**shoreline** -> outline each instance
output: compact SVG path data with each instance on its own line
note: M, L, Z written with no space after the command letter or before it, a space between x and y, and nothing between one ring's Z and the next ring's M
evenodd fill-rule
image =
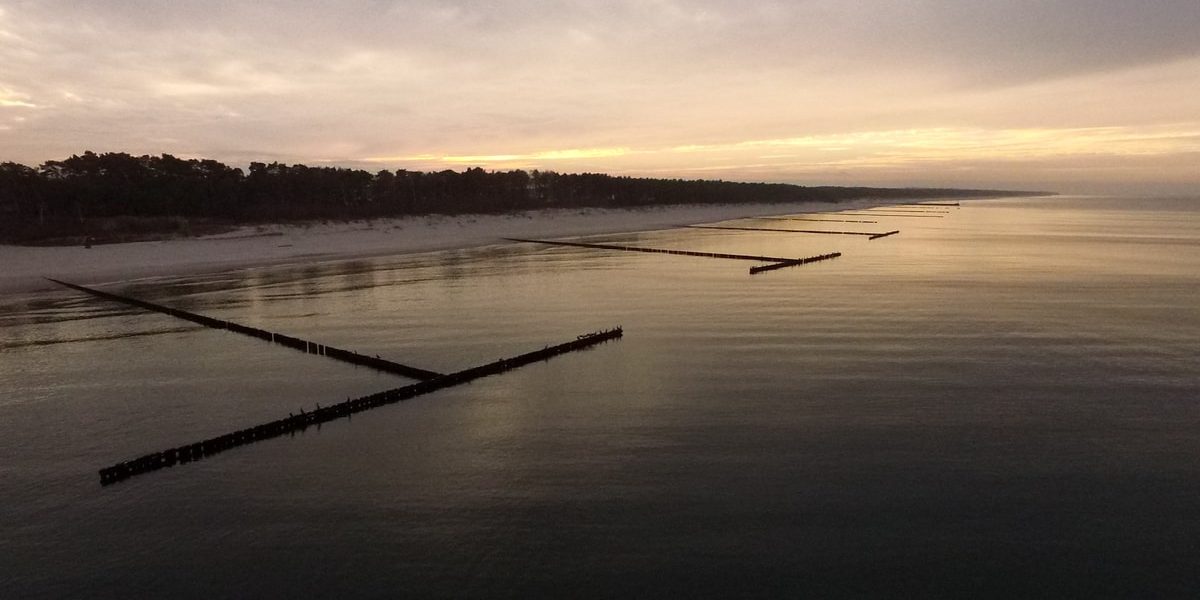
M502 237L537 237L554 238L648 231L748 217L841 211L894 204L894 201L858 200L834 203L820 202L761 204L677 205L631 209L545 209L497 215L470 214L450 216L438 215L303 225L290 224L240 227L224 233L190 238L84 246L22 246L0 245L0 293L39 292L59 287L43 278L51 277L85 285L113 283L138 279L229 271L247 268L463 249L503 243Z

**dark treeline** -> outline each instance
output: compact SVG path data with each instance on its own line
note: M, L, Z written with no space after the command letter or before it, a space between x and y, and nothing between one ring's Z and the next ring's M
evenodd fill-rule
M217 224L279 222L321 219L356 219L427 214L496 213L550 207L628 207L677 204L818 201L832 202L863 197L894 199L996 195L1004 192L974 190L814 187L779 184L619 177L600 174L563 174L547 171L488 172L476 167L461 171L420 172L407 170L370 172L345 168L252 162L247 173L214 160L182 159L170 155L134 156L124 153L88 153L45 163L36 168L10 162L0 163L0 240L19 243L73 241L90 236L100 240L128 239L149 235L201 233L195 228Z

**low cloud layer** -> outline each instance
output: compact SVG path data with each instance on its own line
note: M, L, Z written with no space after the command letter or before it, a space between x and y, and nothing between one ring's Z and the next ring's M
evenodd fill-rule
M1130 3L1116 0L963 2L944 0L904 2L584 2L308 2L134 1L48 2L0 0L0 159L34 164L89 149L213 157L233 163L268 160L391 168L519 167L816 183L999 185L1063 188L1200 184L1194 168L1200 124L1200 5L1193 0Z

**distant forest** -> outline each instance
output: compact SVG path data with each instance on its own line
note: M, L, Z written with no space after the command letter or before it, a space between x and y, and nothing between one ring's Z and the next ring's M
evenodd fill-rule
M863 198L900 199L970 197L1020 194L993 190L841 187L810 187L782 184L621 177L594 173L572 174L519 170L491 172L478 168L424 172L402 170L370 172L356 169L253 162L246 173L217 161L119 153L87 153L33 167L10 162L0 163L0 241L11 243L72 243L91 238L98 242L208 233L237 224L363 219L432 214L496 213L545 208L609 207L622 208L672 204L826 202Z

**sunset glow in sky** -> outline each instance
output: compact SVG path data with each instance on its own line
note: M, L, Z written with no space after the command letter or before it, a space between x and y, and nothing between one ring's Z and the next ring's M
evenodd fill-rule
M240 167L251 160L343 165L371 169L517 168L812 184L994 186L1095 192L1139 190L1178 192L1200 188L1200 2L1193 0L802 1L767 2L631 0L534 2L452 1L49 1L0 0L0 159L33 165L88 150L212 157Z

